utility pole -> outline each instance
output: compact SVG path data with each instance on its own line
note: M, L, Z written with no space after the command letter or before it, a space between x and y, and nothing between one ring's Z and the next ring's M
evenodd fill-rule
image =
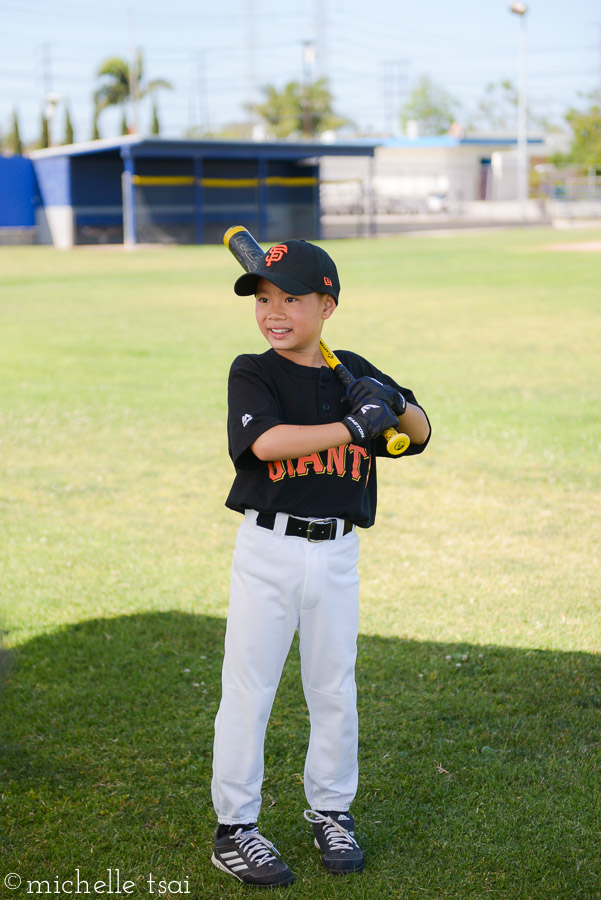
M128 24L130 51L129 74L130 103L131 113L131 123L129 129L130 133L138 136L138 111L139 89L138 55L136 46L135 25L135 11L132 5L128 9Z
M599 43L598 47L599 57L599 73L598 92L597 90L599 102L601 102L601 22L598 26L599 34Z
M256 7L255 0L246 0L246 111L247 121L251 130L252 131L257 122L257 116L252 110L252 105L256 103L256 82L257 78L256 71Z
M407 76L408 62L406 59L386 60L382 62L382 90L383 112L383 131L394 136L398 136L400 129L400 115L402 100L407 90Z
M62 98L61 96L53 91L51 43L46 41L42 46L42 73L43 91L44 111L43 113L46 123L48 143L48 147L53 147L52 134L52 121L58 104Z
M315 46L312 41L306 40L302 42L303 48L302 85L303 127L303 136L307 138L311 137L313 132L311 120L311 106L309 96L309 91L315 63Z
M51 49L51 42L46 42L42 44L42 72L44 95L48 94L52 92L52 72Z
M315 59L315 79L327 78L327 28L328 24L327 11L327 4L326 0L314 0L314 25L315 31L314 35Z
M209 130L209 119L208 98L206 68L206 55L205 51L197 51L196 56L196 77L198 108L198 122L201 133L207 133Z

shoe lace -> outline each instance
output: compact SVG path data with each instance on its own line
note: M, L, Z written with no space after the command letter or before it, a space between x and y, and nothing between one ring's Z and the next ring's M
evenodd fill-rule
M304 814L304 818L313 824L318 824L322 825L324 834L329 845L332 850L346 850L353 849L357 846L356 842L350 833L332 817L323 815L314 810L305 810Z
M275 861L279 854L275 846L259 833L258 829L240 830L234 835L234 839L244 851L248 857L249 861L258 866Z

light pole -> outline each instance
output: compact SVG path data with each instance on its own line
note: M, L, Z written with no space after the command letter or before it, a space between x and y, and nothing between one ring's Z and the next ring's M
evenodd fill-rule
M517 192L521 218L525 219L527 215L527 204L529 192L528 177L527 113L527 52L526 29L526 15L528 8L525 3L513 2L508 9L520 18L519 37L518 112L517 147Z

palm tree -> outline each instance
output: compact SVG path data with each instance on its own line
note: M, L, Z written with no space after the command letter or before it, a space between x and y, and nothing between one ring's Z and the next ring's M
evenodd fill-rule
M131 99L134 103L134 108L137 101L153 94L160 89L172 90L172 84L164 79L144 80L143 61L142 53L138 50L133 70L127 60L119 57L111 57L105 60L98 69L97 76L103 80L94 95L96 118L105 109L112 106L118 106L125 107ZM129 123L129 130L137 130L137 121Z
M295 134L301 134L307 137L312 137L325 131L338 129L351 122L336 115L333 110L333 100L326 78L321 78L309 84L302 84L298 81L289 81L281 91L272 85L268 85L261 89L265 100L261 103L248 105L249 110L259 116L265 124L270 135L277 138L285 138Z

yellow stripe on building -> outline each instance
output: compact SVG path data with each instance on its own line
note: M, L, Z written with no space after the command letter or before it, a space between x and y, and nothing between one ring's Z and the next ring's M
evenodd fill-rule
M225 178L207 178L197 179L193 176L150 176L134 175L132 179L134 185L151 187L166 186L187 186L198 184L206 188L219 188L232 189L255 188L259 186L260 182L258 178L229 179ZM262 181L266 186L301 187L312 186L318 184L318 179L311 176L288 177L282 176L268 176Z
M248 188L257 187L259 183L259 178L236 179L216 178L204 178L199 180L199 182L203 187L212 188Z
M283 176L268 176L265 180L265 184L269 186L283 186L296 187L311 186L316 184L318 180L317 178L310 176L287 177Z
M194 176L148 176L134 175L132 180L134 185L141 186L177 186L192 185L196 182Z

